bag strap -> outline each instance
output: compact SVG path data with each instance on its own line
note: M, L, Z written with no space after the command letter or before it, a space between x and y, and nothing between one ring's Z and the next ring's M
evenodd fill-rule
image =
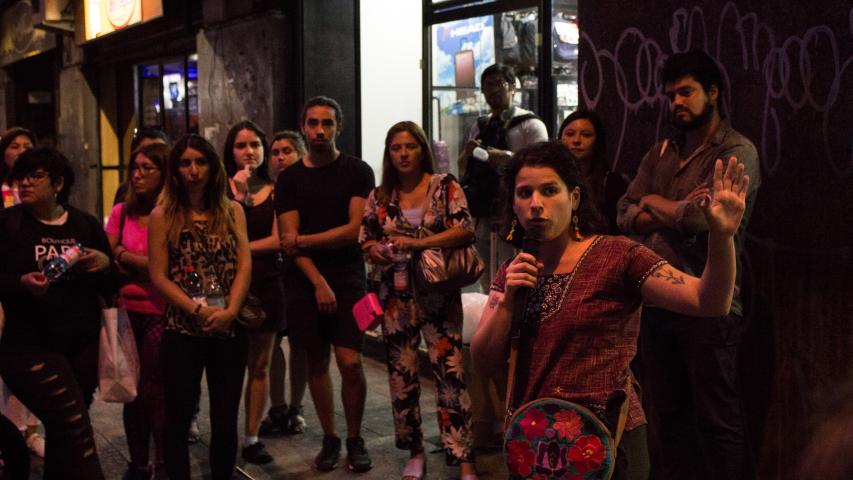
M424 204L420 226L419 228L424 228L424 220L427 212L433 200L436 190L439 188L441 181L436 175L432 175L430 179L430 184L427 191L426 196L426 200ZM447 203L445 200L445 206Z
M632 387L633 375L629 368L625 384L626 398L624 399L620 408L620 414L617 422L617 426L614 438L614 459L616 456L616 451L615 447L619 445L627 422L627 418L629 411Z
M537 119L542 120L538 116L532 113L528 113L513 117L509 120L506 127L506 132L518 125L529 120Z

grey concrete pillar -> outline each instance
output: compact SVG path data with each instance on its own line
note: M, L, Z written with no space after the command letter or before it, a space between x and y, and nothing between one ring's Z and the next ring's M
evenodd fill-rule
M72 205L100 217L100 175L99 158L98 107L94 91L84 75L82 67L83 54L81 49L74 45L73 39L66 36L63 40L63 51L62 68L59 73L57 91L57 148L65 154L71 162L76 179L70 200Z

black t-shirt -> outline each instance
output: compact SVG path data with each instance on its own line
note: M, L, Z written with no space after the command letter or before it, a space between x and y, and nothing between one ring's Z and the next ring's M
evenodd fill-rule
M65 351L97 340L100 323L100 297L114 292L109 271L94 273L85 273L72 268L52 283L44 295L36 297L26 291L20 283L20 276L26 273L39 271L44 264L78 242L109 255L111 251L108 240L101 224L94 216L69 207L67 221L62 225L48 225L41 223L19 205L0 212L0 296L6 315L6 323L0 345L2 349L36 346Z
M341 153L337 159L328 165L320 167L307 167L302 160L280 173L276 183L275 197L277 215L294 210L298 211L300 221L299 234L316 234L349 223L349 205L352 197L367 198L375 185L374 175L370 166L361 159ZM333 289L337 286L364 285L364 263L357 242L342 247L312 250L308 255ZM286 277L286 285L305 285L307 280L297 266L293 265Z

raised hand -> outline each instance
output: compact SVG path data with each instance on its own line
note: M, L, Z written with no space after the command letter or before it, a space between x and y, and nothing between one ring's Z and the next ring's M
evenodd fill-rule
M711 233L727 236L733 236L740 224L745 210L745 200L749 182L749 176L744 173L744 165L738 162L733 155L728 161L725 171L723 171L723 160L717 159L714 169L712 195L705 195L700 203Z

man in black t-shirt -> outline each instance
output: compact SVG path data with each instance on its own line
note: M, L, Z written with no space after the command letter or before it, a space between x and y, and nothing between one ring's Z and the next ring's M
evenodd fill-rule
M333 395L329 373L330 345L334 346L335 357L342 379L341 393L347 425L347 463L350 471L363 472L371 469L371 462L360 434L366 394L366 383L361 362L362 334L351 313L354 304L365 295L365 276L363 259L357 244L357 237L366 200L375 183L372 170L364 161L340 152L334 143L342 127L342 112L336 101L327 97L315 97L307 102L302 112L301 127L310 151L302 160L282 172L277 179L275 197L282 248L294 258L295 268L291 268L285 279L288 308L288 328L292 348L305 349L309 360L309 387L324 434L322 449L315 459L317 470L328 471L337 467L342 443L335 433Z

